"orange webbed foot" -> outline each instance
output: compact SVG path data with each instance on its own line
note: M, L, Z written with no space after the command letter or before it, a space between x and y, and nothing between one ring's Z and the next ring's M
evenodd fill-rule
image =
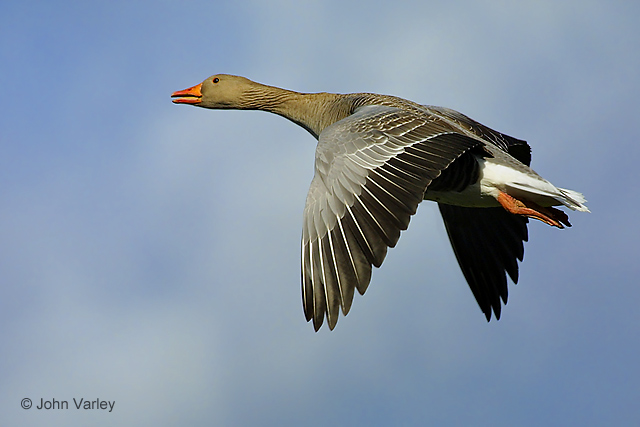
M504 192L500 192L497 199L500 204L509 212L518 215L522 215L531 218L539 220L549 225L562 229L566 226L571 227L567 214L561 210L551 207L543 207L533 202L524 200L519 200L511 196Z

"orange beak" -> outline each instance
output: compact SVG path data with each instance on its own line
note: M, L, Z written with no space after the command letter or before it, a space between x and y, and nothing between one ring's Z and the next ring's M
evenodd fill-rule
M199 104L202 100L202 96L201 89L202 83L184 90L174 92L170 97L175 98L172 102L178 104L182 103L185 104Z

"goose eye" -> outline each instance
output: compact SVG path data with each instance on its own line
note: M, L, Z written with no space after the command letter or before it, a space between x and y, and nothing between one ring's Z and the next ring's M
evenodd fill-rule
M219 82L219 78L215 77L212 81L213 83L217 83Z

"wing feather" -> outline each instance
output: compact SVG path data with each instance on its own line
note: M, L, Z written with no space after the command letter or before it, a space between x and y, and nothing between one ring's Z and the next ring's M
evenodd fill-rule
M506 305L508 293L505 271L516 284L518 279L518 269L517 260L522 261L524 253L523 242L527 241L527 218L511 214L502 208L474 208L439 204L440 211L457 260L478 304L488 320L490 320L492 311L499 320L501 309L501 300Z
M409 111L383 106L368 106L327 128L320 135L316 155L316 168L305 206L302 243L302 284L303 306L307 320L313 320L314 328L318 331L326 315L330 330L335 328L340 305L345 316L350 310L355 288L362 295L370 283L372 265L379 267L384 260L388 247L395 246L402 230L406 229L430 182L466 151L483 144L480 139L462 134L445 120L415 111Z

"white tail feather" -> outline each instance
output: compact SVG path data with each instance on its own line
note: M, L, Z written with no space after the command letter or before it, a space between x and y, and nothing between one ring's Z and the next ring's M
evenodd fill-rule
M536 194L546 198L550 198L563 205L573 210L586 212L590 212L585 204L586 200L582 193L575 191L556 187L549 182L543 179L537 179L531 181L537 185L532 185L524 183L515 182L511 182L507 184L508 187L532 194ZM544 204L542 200L536 200L534 198L531 200Z
M558 188L566 200L563 204L574 210L585 212L590 212L590 211L585 204L586 200L583 194L579 192L562 188Z

